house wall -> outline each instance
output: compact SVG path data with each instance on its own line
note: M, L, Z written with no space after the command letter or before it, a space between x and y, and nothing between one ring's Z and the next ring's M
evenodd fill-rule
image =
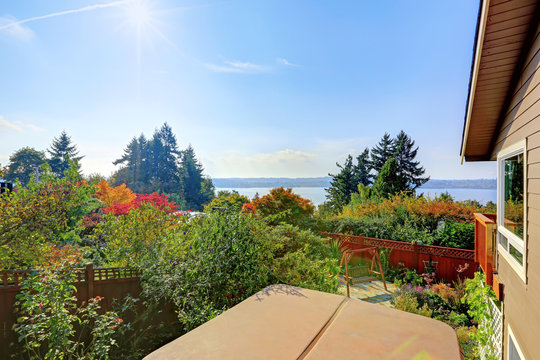
M508 331L509 323L526 359L540 359L540 343L539 339L540 315L540 68L540 29L537 29L536 36L523 68L520 80L514 93L492 153L491 158L496 161L498 151L526 138L527 145L527 284L520 278L503 256L499 255L499 274L501 281L504 285L504 345L505 359L507 355Z

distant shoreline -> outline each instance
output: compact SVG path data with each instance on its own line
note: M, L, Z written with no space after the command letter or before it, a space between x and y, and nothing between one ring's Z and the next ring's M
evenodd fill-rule
M272 188L284 186L293 188L306 187L321 187L328 188L330 185L331 177L314 177L312 178L212 178L215 188L254 188L265 187ZM496 179L454 179L432 179L422 186L423 189L439 189L443 188L450 189L496 189Z

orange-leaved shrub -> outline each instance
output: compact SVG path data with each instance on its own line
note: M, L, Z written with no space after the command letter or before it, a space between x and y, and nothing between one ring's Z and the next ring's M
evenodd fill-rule
M442 220L449 220L459 222L472 222L474 218L474 213L480 211L476 206L462 202L455 202L449 201L443 198L437 198L433 199L424 197L415 197L398 194L388 199L376 200L368 200L364 202L351 205L344 208L340 216L352 218L359 218L373 216L386 216L395 214L401 211L405 211L413 217L420 218L426 218L437 221Z
M98 190L95 195L96 198L104 203L108 206L111 206L115 204L121 204L130 203L136 199L136 194L124 184L116 187L110 187L106 180L101 180L96 186Z

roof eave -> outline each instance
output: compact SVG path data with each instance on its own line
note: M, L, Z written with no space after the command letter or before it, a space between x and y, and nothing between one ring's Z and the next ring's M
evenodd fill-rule
M464 124L461 149L461 163L469 157L465 157L465 154L468 136L470 121L474 100L477 79L482 51L485 29L487 21L487 15L490 0L480 0L478 18L475 39L475 44L473 52L473 59L470 76L469 87Z

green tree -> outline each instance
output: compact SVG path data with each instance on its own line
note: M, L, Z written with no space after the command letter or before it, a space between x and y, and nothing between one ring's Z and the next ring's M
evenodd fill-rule
M209 203L215 196L215 187L211 179L211 178L206 176L203 180L203 181L201 185L201 201L203 205Z
M173 193L180 192L182 188L179 175L178 163L181 153L178 147L176 138L170 126L165 122L160 129L154 133L150 148L152 152L153 177L154 183L160 191L168 194Z
M351 195L357 191L358 181L357 171L355 166L353 163L353 156L348 155L343 165L336 163L336 164L340 170L338 174L329 174L332 178L329 188L325 189L327 193L326 197L330 206L334 212L338 212L346 205L350 202Z
M225 212L240 213L243 205L244 204L249 202L249 199L245 196L241 195L235 191L219 191L217 197L213 198L211 202L204 207L204 212L213 212L211 211Z
M72 142L71 137L64 131L62 131L58 138L53 138L53 141L47 151L49 153L50 157L49 163L54 174L58 177L63 177L65 172L70 166L70 159L77 167L77 171L81 170L78 163L83 157L78 155L78 151L76 147Z
M24 187L29 181L29 180L39 174L40 168L46 162L46 158L44 152L35 150L34 148L28 147L24 147L14 152L10 157L10 161L5 176L8 181L14 182L17 178Z
M371 184L371 178L370 174L371 168L371 163L369 158L370 154L368 148L364 148L366 149L356 158L357 162L354 170L357 184L361 184L366 186Z
M373 197L380 198L388 198L400 192L404 187L405 182L403 178L399 176L398 169L398 161L394 158L390 158L384 165L378 175L372 187L371 193Z
M427 182L430 177L422 177L425 173L424 167L420 166L419 161L415 161L419 147L414 148L415 142L402 130L397 136L394 141L395 155L397 162L397 168L398 176L402 178L404 182L403 191L415 191L415 189Z
M376 178L382 168L390 158L395 156L395 142L388 133L385 133L377 145L374 146L371 150L371 168L376 173L371 177Z
M152 192L153 190L150 185L148 175L150 172L146 165L148 161L147 157L148 146L148 142L142 133L139 138L133 138L124 150L123 156L112 163L115 165L123 165L112 177L111 182L114 186L118 186L124 183L136 192L141 193L145 193Z
M2 178L7 175L8 170L8 166L5 166L0 163L0 178Z
M103 175L99 173L91 173L91 174L87 176L86 175L84 179L91 185L96 185L102 181L102 180L106 180L106 177Z
M25 268L35 266L42 259L43 255L50 245L73 243L80 241L81 223L84 216L100 207L99 201L92 196L96 191L95 187L79 181L79 177L75 166L70 166L64 178L57 178L51 171L49 165L44 163L41 170L41 181L36 183L32 177L26 187L18 189L18 191L0 196L0 268Z
M210 201L214 195L214 188L211 180L203 175L203 168L196 157L193 149L190 144L187 149L182 152L180 167L180 174L183 187L183 193L187 209L194 210L202 210L204 204Z

